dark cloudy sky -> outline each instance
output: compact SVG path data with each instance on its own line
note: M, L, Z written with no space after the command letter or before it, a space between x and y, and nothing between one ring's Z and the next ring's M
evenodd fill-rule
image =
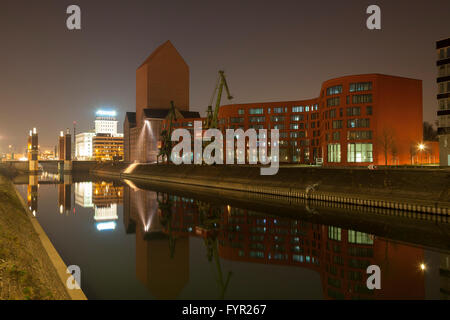
M40 146L55 146L59 130L72 126L74 119L78 124L78 132L91 129L96 108L111 106L119 111L122 124L124 112L135 110L135 69L157 46L170 39L191 67L191 109L203 112L208 104L219 67L226 70L231 90L236 102L291 100L316 97L324 80L342 75L366 73L383 73L423 79L425 120L434 121L436 108L436 92L435 41L450 36L450 0L409 1L405 0L372 1L354 0L275 1L271 0L174 1L92 0L0 0L0 151L5 151L10 143L16 146L16 152L20 152L25 144L29 128L36 126L41 133ZM382 11L382 31L370 31L365 28L366 9L369 4L378 4ZM78 4L82 11L82 31L68 31L66 27L66 7L71 4Z

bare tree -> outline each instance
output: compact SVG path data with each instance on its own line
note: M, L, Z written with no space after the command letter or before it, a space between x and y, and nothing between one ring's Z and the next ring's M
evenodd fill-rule
M382 131L380 137L379 135L378 141L380 144L382 148L384 156L385 161L385 165L388 165L388 156L389 152L392 152L392 146L395 145L395 141L394 137L395 137L394 131L392 128L388 128L384 127Z
M392 141L392 143L390 147L391 157L392 155L392 162L395 164L399 164L397 163L398 149L396 144L395 141Z
M417 148L416 143L415 145L412 141L410 144L410 148L409 150L411 165L413 165L413 161L414 157L417 153Z

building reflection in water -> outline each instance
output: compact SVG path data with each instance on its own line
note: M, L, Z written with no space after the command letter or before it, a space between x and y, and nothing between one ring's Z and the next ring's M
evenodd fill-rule
M31 213L35 216L37 215L38 207L38 176L36 175L29 175L29 182L27 188L27 204L29 209Z
M122 204L123 192L123 186L118 186L110 182L81 182L75 184L75 203L80 206L86 208L94 208L94 218L97 230L101 231L108 230L113 230L116 228L118 217L118 204Z
M183 228L187 223L184 219L188 220L193 217L194 210L185 205L184 214L179 214L181 207L177 208L176 205L168 195L137 189L132 182L126 181L132 187L124 187L124 223L127 233L136 233L136 276L148 289L153 296L158 299L175 299L188 282L189 278L189 238Z
M225 296L231 274L222 274L219 257L227 260L308 268L320 274L324 296L330 299L425 299L425 271L420 268L425 259L423 249L392 242L362 232L286 218L269 217L257 212L226 206L214 209L205 204L191 199L138 189L131 181L124 189L124 222L127 232L136 234L137 276L157 298L176 298L188 281L189 273L189 237L204 237L208 259L217 265L217 275L221 298ZM367 275L366 270L369 265L379 265L382 271L382 290L369 290L366 285Z
M203 238L207 254L205 258L215 267L217 281L218 298L225 298L228 284L233 283L233 275L222 271L221 260L289 266L313 270L320 275L324 297L331 299L423 299L427 296L425 279L427 259L422 248L395 243L366 233L287 218L268 216L261 213L228 206L217 206L187 198L140 189L132 181L126 181L125 187L105 182L84 182L75 184L75 203L83 207L94 209L94 217L98 231L114 229L118 219L117 205L123 202L123 223L128 234L135 234L136 244L136 276L157 299L176 299L189 281L190 236ZM437 278L440 283L440 298L448 300L450 291L450 259L448 254L438 254L440 265ZM58 204L62 213L71 211L71 179L64 177L65 182L58 185ZM366 286L366 268L370 265L378 265L381 269L381 290L368 290ZM37 212L38 185L30 176L27 199L30 210Z

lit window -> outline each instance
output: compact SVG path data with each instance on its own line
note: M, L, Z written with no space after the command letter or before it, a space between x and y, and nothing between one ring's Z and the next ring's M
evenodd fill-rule
M359 163L364 162L373 162L373 145L370 143L350 143L348 144L347 155L347 161L350 162L355 162Z

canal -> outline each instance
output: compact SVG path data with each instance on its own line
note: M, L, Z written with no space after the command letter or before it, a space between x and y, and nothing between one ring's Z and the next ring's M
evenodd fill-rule
M81 270L81 286L88 299L421 299L448 299L450 291L450 243L447 231L437 237L435 232L411 228L389 233L384 225L371 222L371 219L383 220L385 216L376 212L361 212L353 213L351 209L299 206L297 215L291 205L281 204L275 209L265 204L276 200L241 201L229 200L222 195L209 195L196 190L185 192L128 181L110 181L98 178L60 177L45 173L39 179L39 185L31 178L29 184L17 184L18 189L66 264L79 266ZM367 275L366 270L369 265L378 265L381 271L381 290L369 290L366 285ZM415 223L439 230L447 230L448 221L415 220ZM405 229L412 217L396 217L396 222ZM338 219L329 218L334 215L358 217L342 222ZM414 235L408 238L408 232Z

